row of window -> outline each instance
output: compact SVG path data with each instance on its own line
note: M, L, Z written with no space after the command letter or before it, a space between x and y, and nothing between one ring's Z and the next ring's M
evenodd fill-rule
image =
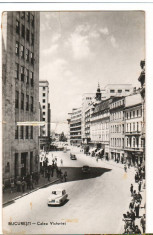
M123 90L122 89L118 89L116 92L114 89L110 89L110 93L116 93L114 92L121 93L122 93ZM129 92L130 90L129 89L125 89L125 92Z
M95 141L93 140L98 141L109 141L109 135L107 134L98 134L92 133L91 136L91 140L92 140Z
M107 121L106 123L92 124L92 129L96 131L97 130L105 130L109 128L109 124Z
M122 112L120 111L118 112L113 113L110 115L110 119L111 121L114 120L121 119L122 117Z
M15 70L15 78L18 79L19 79L19 76L22 82L26 81L26 84L29 84L30 83L33 88L34 84L34 74L33 72L28 70L28 69L23 66L19 66L18 62L17 64L16 62L15 67L16 65Z
M33 126L16 126L15 131L15 139L30 139L28 138L33 139Z
M20 52L20 56L23 60L24 59L28 62L30 62L33 66L34 62L34 53L29 51L26 47L26 50L25 48L21 43L21 46L17 40L16 43L15 52L18 57Z
M34 101L33 96L26 95L26 97L25 97L24 93L21 92L21 97L19 98L19 91L15 91L15 108L18 108L16 109L21 108L23 110L25 109L27 111L31 110L29 111L33 112L34 105ZM19 101L20 99L20 108L19 105ZM25 98L26 98L26 102L25 102ZM24 102L25 104L24 106Z
M129 111L131 112L126 112L125 115L126 119L129 119L137 117L141 117L142 115L142 109L137 109L139 110Z
M112 147L120 147L124 148L124 138L111 138L111 139L110 143Z
M120 133L122 132L120 131L124 132L124 125L122 124L123 125L119 124L117 125L111 125L111 133ZM121 129L122 129L123 130L121 130Z
M130 123L126 124L126 132L139 131L141 130L142 123L140 122L132 122L134 123Z
M22 20L26 20L29 24L31 22L32 27L34 27L34 15L27 11L26 13L25 11L19 12L20 11L16 12L16 16L19 21L20 17Z
M35 34L31 33L31 41L30 38L30 31L27 27L25 30L25 25L23 24L20 25L20 23L17 19L16 22L16 33L20 35L20 30L21 32L21 36L25 39L26 39L27 42L31 43L32 47L34 44L34 35Z
M131 148L131 147L136 148L143 147L143 141L141 138L141 143L139 143L140 141L139 137L127 137L126 140L126 147Z
M124 105L124 100L120 100L116 102L115 102L110 105L110 109L121 106L122 105Z

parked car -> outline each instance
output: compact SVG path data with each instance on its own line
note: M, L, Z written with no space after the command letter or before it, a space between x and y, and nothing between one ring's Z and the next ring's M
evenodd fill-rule
M90 171L90 167L88 165L84 165L82 168L82 172L85 173L89 173Z
M71 153L70 154L70 159L73 160L77 160L76 155Z
M48 206L51 205L59 205L63 204L66 200L68 196L68 194L67 194L65 189L55 189L57 190L53 190L49 198L48 199Z

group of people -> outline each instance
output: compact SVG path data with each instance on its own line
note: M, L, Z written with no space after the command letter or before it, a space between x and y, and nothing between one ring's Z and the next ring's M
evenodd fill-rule
M135 176L135 182L137 183L138 191L134 190L134 188L133 184L131 184L130 189L131 197L131 201L129 204L129 212L128 210L126 214L123 214L123 221L125 222L124 227L124 234L141 234L141 231L137 224L136 226L135 224L135 220L138 219L140 220L140 225L142 229L143 233L145 233L145 230L146 218L144 213L143 216L140 216L140 208L145 208L145 203L143 206L142 203L142 196L140 192L142 191L142 186L144 190L145 188L145 182L144 184L145 178L145 168L139 165L137 168Z

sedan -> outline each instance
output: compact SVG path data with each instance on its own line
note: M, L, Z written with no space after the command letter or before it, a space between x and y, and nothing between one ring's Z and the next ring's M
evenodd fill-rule
M67 194L65 189L56 189L58 190L53 190L51 194L48 199L48 206L51 205L59 205L63 204L66 200L68 196L68 194Z
M76 155L74 154L70 154L70 159L73 160L77 160Z

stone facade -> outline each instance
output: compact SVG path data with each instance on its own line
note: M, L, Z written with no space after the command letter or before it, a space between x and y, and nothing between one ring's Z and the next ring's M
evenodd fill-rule
M30 124L32 122L39 121L39 41L40 19L39 13L33 12L4 12L2 18L2 100L3 122L3 177L4 181L19 176L23 176L31 172L38 171L39 166L38 151L39 150L38 141L39 128ZM16 124L20 122L29 122L21 127Z

